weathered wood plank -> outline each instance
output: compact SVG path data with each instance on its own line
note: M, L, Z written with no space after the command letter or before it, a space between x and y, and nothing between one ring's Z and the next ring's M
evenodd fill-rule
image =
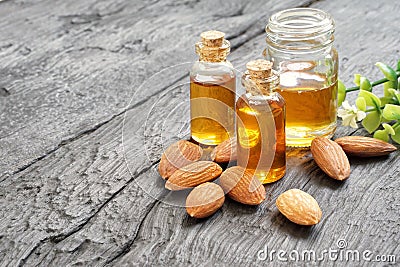
M351 178L343 184L329 179L317 168L307 152L289 152L289 171L284 180L266 188L270 193L267 201L257 208L250 208L228 201L221 211L208 220L199 221L188 218L183 209L157 202L145 194L138 185L154 188L152 195L166 198L161 180L147 158L142 156L146 135L150 149L150 160L156 160L162 149L158 141L163 120L156 120L144 127L146 116L131 116L125 129L131 134L122 146L121 139L122 116L118 116L93 132L69 143L25 170L1 182L0 238L1 265L20 263L31 265L63 265L67 263L85 265L102 265L114 259L110 264L156 264L235 265L242 264L253 265L257 251L267 245L269 249L302 249L319 248L323 249L336 248L335 242L340 238L346 238L351 249L369 249L376 253L399 254L399 206L398 187L399 160L398 153L378 161L352 159L353 173ZM374 22L381 31L399 7L375 3L361 4L356 1L343 9L336 9L339 4L322 2L314 4L331 12L338 20L338 41L341 55L349 58L343 65L342 74L350 81L350 74L365 68L365 73L379 75L376 69L367 70L377 59L394 63L393 52L396 48L395 34L388 36L386 32L372 31L373 36L363 48L358 46L364 38L361 34L353 39L351 25ZM289 222L276 211L273 203L279 193L293 187L302 188L316 197L324 212L324 221L315 228L299 227ZM173 99L157 95L131 109L130 114L147 115L154 102L168 110L183 102L188 95L183 86L173 90ZM260 37L241 47L231 55L235 63L241 70L246 61L257 56L264 46L264 36ZM379 12L357 17L357 21L349 22L356 6L360 15L370 8ZM180 114L172 113L170 120L180 122L185 120ZM123 160L124 148L128 158L128 165L133 174L132 178ZM169 139L179 131L175 129L163 133ZM384 48L379 46L380 38L391 43ZM349 129L340 128L337 135L349 133ZM390 14L383 18L380 12ZM182 105L183 115L187 106ZM354 44L347 46L350 39ZM158 86L154 93L163 88ZM164 113L157 111L153 116Z
M294 249L299 250L314 249L319 253L326 249L337 249L337 240L346 239L349 249L361 251L370 250L374 254L388 254L399 255L399 228L400 216L399 207L400 199L398 193L400 167L399 152L387 158L373 159L351 159L352 169L351 178L344 183L334 181L326 177L315 165L307 152L289 153L288 174L283 180L266 188L270 194L268 200L255 209L250 208L228 201L221 211L208 220L198 220L190 219L181 208L172 207L161 203L154 207L143 223L136 240L127 254L114 261L115 265L122 265L136 262L151 264L167 263L173 264L228 265L263 265L264 262L257 261L257 252L266 245L271 250L283 249L288 252ZM397 37L400 29L396 28L389 34L386 30L396 12L400 10L400 5L390 5L386 2L356 1L342 5L334 1L317 3L313 6L323 8L332 13L337 20L337 36L339 51L342 56L341 75L348 83L352 80L351 73L361 72L375 78L381 75L372 65L375 61L381 60L395 64L399 50ZM312 228L300 227L289 222L276 210L274 202L279 193L291 188L301 188L315 196L321 205L324 215L322 223ZM255 43L251 42L242 49L263 48L263 41L260 37ZM336 262L330 261L323 265L347 265L346 261ZM336 136L350 133L348 129L340 128ZM358 265L371 265L365 261L352 263ZM235 55L248 54L242 50ZM366 134L360 130L354 134ZM274 261L274 265L279 265L279 261Z
M84 135L74 129L65 145L56 146L61 136L54 137L57 142L43 141L43 147L38 148L33 135L35 130L40 137L48 135L50 126L47 112L56 111L50 107L60 92L68 93L69 88L57 92L52 96L47 96L53 92L45 86L41 89L45 92L36 92L38 87L28 86L21 89L19 96L23 106L27 105L30 96L38 102L31 103L33 107L42 106L49 108L32 115L34 117L41 114L36 121L30 122L29 117L23 122L15 121L15 117L2 114L10 125L5 125L5 133L9 134L8 130L18 128L17 123L27 124L29 128L25 134L21 128L14 135L20 134L19 138L9 135L2 138L2 147L7 149L9 156L4 158L6 163L4 170L11 173L17 170L16 175L3 175L1 185L1 237L0 248L2 259L1 265L23 263L40 259L44 256L36 253L43 250L52 255L53 247L78 232L93 219L99 224L107 224L102 217L97 221L97 215L136 178L143 177L145 172L151 165L143 156L143 135L139 133L131 136L133 144L132 153L139 160L134 164L133 179L129 174L121 155L120 130L122 119L118 109L110 113L112 117L98 124L100 119L95 117L110 103L94 103L84 110L60 102L56 115L57 119L69 123L75 118L93 112L87 116L96 123L85 128ZM77 262L98 259L98 264L102 264L121 253L130 242L146 214L155 202L151 200L138 188L133 188L129 191L135 196L134 216L136 223L126 225L127 229L132 229L133 233L121 231L125 238L119 238L118 233L121 229L104 230L103 234L111 231L109 242L104 242L106 254L103 258L97 249L86 252L82 250L83 257L79 258L80 249L93 242L85 239L84 244L76 243L76 247L69 252ZM199 11L199 21L206 22L210 20L210 27L217 27L219 23L227 26L224 30L239 36L235 44L235 38L232 43L236 47L259 31L252 25L261 15L266 16L275 10L266 4L260 12L253 4L241 12L239 18L228 16L212 21L213 13L206 15ZM60 65L58 71L62 72L70 64L76 64L77 59L90 57L97 58L87 73L92 75L90 82L84 79L83 85L78 84L82 78L70 82L80 90L86 89L93 81L96 85L101 75L93 74L97 69L109 79L106 85L93 88L108 91L113 80L118 80L118 86L129 85L141 76L134 67L132 76L121 77L110 74L116 69L109 69L104 65L98 66L98 51L104 49L91 47L77 50L97 52L88 56L80 54L72 58L67 57L63 63L52 62ZM147 101L142 100L163 91L165 86L164 81L159 81L158 86L146 88L132 104L132 111L138 114L151 108L151 98ZM171 63L163 50L154 52L162 62L155 68L150 61L140 66L153 72ZM23 73L18 83L29 82L41 84L43 80L33 81L36 73ZM25 168L20 168L25 159L25 151L29 154L29 161L39 155L41 160ZM127 54L113 58L115 64L124 62L123 67L128 67ZM78 20L70 24L79 24L84 20L92 20L93 16L79 15L71 18ZM139 116L135 131L144 125L145 116ZM71 68L80 76L80 69L90 68L83 65ZM60 131L58 122L51 123L52 131ZM24 147L24 151L18 153L9 146ZM47 152L49 146L53 148L49 154L42 159L42 152ZM193 58L192 51L185 50L179 56L186 54ZM111 205L111 216L115 218L116 207ZM192 47L193 40L198 39L197 34L188 43L187 47ZM27 16L30 8L26 7L21 13ZM167 43L173 48L187 46ZM69 260L60 256L59 260L65 264ZM22 89L37 89L25 94ZM171 73L173 77L179 77L184 74ZM127 97L123 94L116 97L120 100ZM194 34L195 29L188 29L187 33ZM29 141L24 134L31 138L28 147L25 142ZM72 117L63 113L75 112ZM40 15L47 16L39 11L43 6L37 8ZM8 99L6 103L12 106L12 100ZM74 8L86 9L78 4ZM184 5L183 13L187 12L187 5ZM197 32L205 26L199 24ZM58 259L51 259L48 263L56 262ZM56 54L51 60L58 61ZM38 125L45 127L36 131ZM41 51L40 56L50 51ZM81 103L90 103L88 98ZM231 11L240 6L235 4ZM96 31L97 35L105 29L104 29ZM110 72L102 72L103 67ZM102 93L97 98L104 99ZM227 8L217 14L223 14ZM97 21L93 27L99 27ZM108 41L103 41L105 45L109 45ZM27 59L21 59L20 65ZM12 82L16 78L11 75ZM12 69L18 69L17 64ZM73 98L69 104L73 104Z
M206 28L218 28L229 33L228 37L233 36L233 47L238 46L253 35L262 32L262 27L254 27L255 23L267 14L268 9L275 10L296 2L280 3L276 1L266 4L254 2L226 1L98 1L58 1L22 2L8 1L0 3L0 57L0 72L2 76L0 87L3 92L0 96L0 154L4 160L0 167L0 174L11 174L23 169L82 134L92 131L125 110L133 91L147 78L153 74L172 65L190 61L195 58L193 44L198 38L199 33ZM163 89L158 86L145 89L131 104L136 104ZM180 77L184 77L187 73L172 73L170 79L174 80ZM169 81L158 81L161 85Z

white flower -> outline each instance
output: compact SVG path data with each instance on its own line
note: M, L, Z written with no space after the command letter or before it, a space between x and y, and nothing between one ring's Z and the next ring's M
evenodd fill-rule
M347 100L342 103L342 109L338 109L338 117L342 117L342 125L347 126L351 126L351 127L356 129L358 128L357 123L357 121L361 121L362 120L366 117L366 113L363 111L357 109L354 105L352 106L349 104Z

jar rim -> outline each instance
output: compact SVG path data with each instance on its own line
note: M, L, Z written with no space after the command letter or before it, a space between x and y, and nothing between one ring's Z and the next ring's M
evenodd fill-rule
M323 40L321 44L326 45L333 42L333 35L335 28L335 23L333 17L328 13L322 10L313 8L293 8L291 9L287 9L276 13L271 16L265 29L267 36L267 42L275 43L279 43L282 41L294 42L298 41L313 40L318 39Z
M269 18L268 24L265 29L265 30L269 35L286 33L284 34L289 35L296 35L303 36L319 34L326 33L333 33L335 28L335 24L334 20L330 14L322 10L314 8L292 8L290 9L283 10L274 14Z

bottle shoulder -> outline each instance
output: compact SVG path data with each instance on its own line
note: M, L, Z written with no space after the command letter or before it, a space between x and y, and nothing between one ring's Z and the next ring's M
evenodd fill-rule
M236 78L236 73L233 68L232 64L228 61L222 62L210 62L196 61L193 65L190 71L190 79L197 82L202 83L224 83L228 81L235 80Z
M191 77L198 74L203 75L224 75L228 74L232 76L232 77L236 77L236 74L234 70L233 66L229 61L219 62L212 62L196 61L192 66L190 70Z
M271 94L265 95L259 94L261 95L253 95L249 93L246 93L240 96L237 101L237 108L245 107L250 107L254 109L259 109L257 108L263 109L263 107L269 106L270 108L275 109L281 109L285 108L285 103L284 99L280 94L276 92L272 92Z

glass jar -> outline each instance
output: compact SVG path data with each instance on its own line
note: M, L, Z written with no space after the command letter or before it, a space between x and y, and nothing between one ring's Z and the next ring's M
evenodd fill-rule
M336 128L337 106L338 53L333 46L335 25L332 17L327 13L321 10L309 8L296 8L281 11L271 16L266 27L267 39L266 37L267 47L264 51L264 56L273 63L274 68L280 72L280 87L278 91L286 101L286 142L287 146L304 147L310 146L313 139L319 136L332 137Z
M191 135L192 139L201 144L208 145L217 145L226 140L233 137L235 132L234 123L235 116L236 80L235 72L231 63L226 59L230 51L230 43L224 37L224 33L217 31L206 31L201 34L201 40L195 44L196 52L199 56L199 60L195 62L190 71L190 100L191 122Z

